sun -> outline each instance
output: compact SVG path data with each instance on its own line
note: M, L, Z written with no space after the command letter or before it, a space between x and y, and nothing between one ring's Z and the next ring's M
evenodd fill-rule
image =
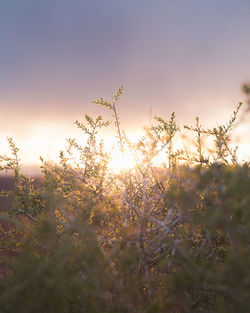
M131 152L133 151L127 150L123 151L123 152L116 148L112 150L111 155L110 162L109 160L108 166L109 170L110 170L115 173L120 173L118 172L126 171L132 169L136 167L136 160L135 155Z

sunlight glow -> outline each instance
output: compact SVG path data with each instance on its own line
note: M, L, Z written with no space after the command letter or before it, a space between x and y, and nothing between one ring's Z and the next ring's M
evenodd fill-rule
M249 160L250 152L250 144L238 144L238 149L236 154L237 156L238 162L242 163L247 162L249 162L250 158ZM233 149L234 149L236 145L230 145L230 148Z
M135 156L131 151L127 150L123 152L117 149L113 149L111 153L111 160L109 161L108 168L115 173L120 173L118 172L129 170L135 167L136 167L136 161Z

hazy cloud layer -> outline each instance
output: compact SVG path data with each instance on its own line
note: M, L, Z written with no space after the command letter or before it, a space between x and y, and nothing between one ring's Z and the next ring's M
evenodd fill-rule
M104 111L89 103L93 98L103 96L108 98L121 83L125 85L126 91L121 103L121 114L125 127L139 128L148 121L149 110L152 106L153 113L166 116L175 110L181 122L199 115L207 122L222 118L231 111L232 105L241 100L240 84L250 78L250 43L249 39L250 27L250 1L215 0L207 1L194 0L186 1L177 1L133 0L125 1L29 0L0 0L0 74L1 136L8 131L14 133L17 123L24 140L27 133L36 124L42 125L52 121L61 125L66 121L71 122L85 112L96 114Z

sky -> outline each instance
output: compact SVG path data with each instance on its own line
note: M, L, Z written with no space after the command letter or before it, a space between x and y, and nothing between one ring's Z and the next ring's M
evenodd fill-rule
M24 164L38 164L40 155L52 160L65 145L65 138L79 136L79 131L72 125L76 119L80 120L85 113L95 116L101 114L108 119L112 118L106 110L91 103L93 99L101 97L110 99L117 88L123 83L125 91L119 104L119 109L122 126L133 136L142 131L143 127L149 123L150 111L167 119L174 110L180 125L193 123L195 116L200 116L202 123L208 125L223 122L229 117L236 104L244 99L240 88L243 83L250 80L250 0L175 0L125 0L0 0L0 153L6 150L6 136L12 136L20 148Z

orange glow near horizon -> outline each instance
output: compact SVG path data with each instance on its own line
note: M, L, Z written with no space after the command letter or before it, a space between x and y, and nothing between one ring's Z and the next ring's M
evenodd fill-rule
M64 134L69 134L76 138L79 143L84 146L85 138L77 129L75 133L69 131L75 130L75 128L70 129L66 127L57 127L54 125L48 124L44 126L38 124L31 132L30 136L24 140L14 139L18 148L20 148L20 155L21 163L26 167L36 167L38 173L38 167L41 163L39 157L41 156L46 160L50 160L55 162L59 162L59 153L61 150L65 151L67 145ZM109 170L118 173L122 171L131 170L137 166L137 162L142 160L140 153L130 151L128 147L125 147L123 154L121 151L117 139L109 134L104 134L102 137L104 141L104 147L105 151L110 153L110 160L108 166ZM174 140L174 151L181 149L185 150L186 148L190 151L190 155L194 154L196 149L192 138L183 138L179 133ZM239 162L249 162L250 150L250 144L241 140L236 140L238 146L237 155ZM152 159L153 165L159 167L169 164L168 163L166 152L165 149ZM7 140L1 140L0 153L5 155L10 156L10 151L8 145ZM143 130L139 132L129 133L128 137L135 143L143 136ZM212 143L204 141L204 147L207 151L204 150L205 154L208 154L208 148ZM229 147L233 150L235 148L236 144L232 143ZM245 138L246 136L242 134L241 138ZM77 137L73 136L77 133ZM246 129L244 131L245 134Z

